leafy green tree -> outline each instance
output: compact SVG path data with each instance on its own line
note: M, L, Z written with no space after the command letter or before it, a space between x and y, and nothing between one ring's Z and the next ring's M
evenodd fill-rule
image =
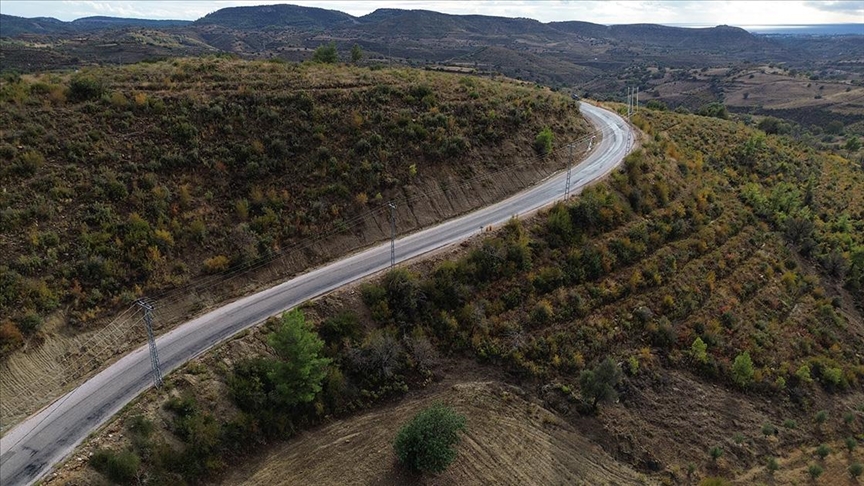
M757 127L761 130L768 134L782 134L789 133L790 129L789 126L778 119L773 117L766 117L758 123Z
M769 457L766 464L766 468L769 474L773 476L774 473L779 469L779 465L777 460L773 457Z
M820 425L825 423L827 421L828 415L827 411L825 410L820 410L815 416L815 422Z
M552 150L553 142L553 134L551 128L547 127L540 131L536 137L534 147L537 153L542 156L546 155Z
M820 476L823 474L824 470L820 465L816 464L813 464L808 467L808 473L811 477L814 481L815 480Z
M393 444L398 460L404 465L413 470L426 473L436 473L444 471L456 458L457 452L454 447L460 440L459 432L466 429L466 421L465 417L456 413L450 408L440 403L436 403L418 413L411 422L402 427Z
M668 109L667 105L661 101L655 100L650 100L645 104L646 108L658 111L667 111Z
M617 393L615 388L621 380L622 374L616 363L610 357L603 361L593 370L585 370L580 374L579 381L582 395L584 400L591 403L592 407L596 409L599 402L604 401L611 401L617 399Z
M385 274L382 283L386 293L387 303L395 322L404 328L411 327L419 316L422 304L425 300L425 296L419 284L417 276L413 273L403 268L397 268Z
M335 42L330 42L330 43L319 46L314 52L312 60L315 62L333 64L338 62L338 54Z
M864 466L860 463L856 462L849 466L848 471L851 477L857 479L864 471Z
M558 204L550 210L547 220L547 228L550 233L550 244L554 247L562 246L570 241L574 233L572 221L567 207L562 204Z
M854 436L850 436L845 439L845 445L847 449L850 453L854 451L854 450L857 446L857 440Z
M71 79L69 87L68 97L70 101L77 102L95 100L99 99L105 92L104 84L101 80L85 75L77 75Z
M697 362L702 363L707 363L708 359L707 352L707 345L700 337L696 337L691 346L691 355Z
M267 374L274 386L273 399L281 404L290 406L312 401L321 389L321 382L326 375L330 359L319 356L325 344L306 321L302 311L296 309L283 313L280 327L268 337L268 342L280 359L273 363Z
M356 63L362 59L363 55L363 51L361 47L357 44L353 44L351 51L351 56L352 62Z
M845 149L850 152L857 152L861 148L861 144L860 139L856 136L851 136L847 141L845 145Z
M806 363L797 370L795 374L798 379L803 383L808 383L812 382L811 372L810 368Z
M844 124L838 120L830 121L825 128L825 132L829 134L838 135L843 132L844 128Z
M702 116L713 117L723 119L728 119L728 113L726 107L723 103L714 102L709 104L708 104L701 107L698 114Z
M359 341L362 337L363 332L358 318L356 314L349 310L340 313L325 320L319 327L318 332L327 344L340 344L344 340L355 342Z
M736 384L742 387L746 387L752 382L754 374L753 364L748 352L744 352L735 357L732 368L732 377Z
M825 444L821 444L821 445L817 447L816 452L820 459L824 460L831 452L831 449Z

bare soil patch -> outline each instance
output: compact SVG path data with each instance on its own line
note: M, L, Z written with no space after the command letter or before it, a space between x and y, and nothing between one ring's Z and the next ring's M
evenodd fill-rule
M281 445L256 461L244 465L225 479L224 484L389 485L417 484L436 485L493 484L602 485L645 484L646 479L627 465L617 462L601 448L586 438L578 428L542 406L519 388L496 381L466 381L461 377L453 377L395 404L311 430ZM437 476L419 477L398 466L391 444L400 427L420 410L437 401L443 402L467 417L468 428L459 446L459 456L449 470Z

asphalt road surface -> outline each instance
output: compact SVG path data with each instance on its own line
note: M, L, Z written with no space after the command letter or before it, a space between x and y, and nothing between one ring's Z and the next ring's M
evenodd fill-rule
M0 441L0 485L11 486L35 482L72 451L87 435L109 419L134 398L152 385L148 348L144 346L127 355L8 432ZM390 246L387 242L316 269L271 288L233 302L184 324L156 339L163 372L169 372L237 333L282 312L346 284L387 268L390 263ZM525 215L563 198L566 172L562 172L510 198L425 230L408 235L396 241L396 260L404 261L466 239L486 227L503 225L514 215ZM618 166L629 149L633 134L623 119L608 111L582 102L582 114L602 133L589 156L572 171L571 194L580 192L581 188L605 176ZM14 394L14 389L0 392Z

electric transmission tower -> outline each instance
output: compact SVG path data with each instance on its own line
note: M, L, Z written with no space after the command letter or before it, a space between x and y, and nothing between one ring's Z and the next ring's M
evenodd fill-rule
M571 177L573 158L573 143L568 144L569 152L569 158L568 162L564 196L565 200L569 198L570 187L571 181Z
M629 120L631 116L637 112L639 103L639 87L627 87L627 115Z
M391 233L390 259L391 265L391 269L395 267L395 243L396 229L395 214L394 212L396 208L395 204L389 201L388 206L390 211Z
M627 87L627 116L629 121L631 117L635 111L635 102L637 94L636 93L636 88L631 87Z
M629 121L631 114L631 106L630 89L631 89L628 85L627 89L626 102L626 109L628 120Z
M158 352L154 336L152 325L152 312L154 308L152 304L141 298L135 303L144 310L144 314L143 318L147 332L154 386L159 389L163 384L163 379L159 361Z
M564 196L565 200L569 198L571 182L571 178L573 163L573 155L575 142L570 144L568 144L569 152L569 159L567 169L567 173L565 187L565 194ZM592 147L593 142L596 136L593 136L589 139L587 148L585 154L589 153Z

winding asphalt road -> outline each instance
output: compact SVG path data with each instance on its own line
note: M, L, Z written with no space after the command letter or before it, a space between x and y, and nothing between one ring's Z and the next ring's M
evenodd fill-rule
M143 346L127 355L38 413L15 427L0 439L0 483L4 486L22 485L35 482L72 451L87 435L109 419L125 405L151 386L150 363L147 347ZM271 288L233 302L184 324L157 338L157 343L163 371L167 373L237 333L282 312L346 284L387 268L391 262L388 242L331 263ZM422 231L405 236L396 242L396 261L404 261L466 239L486 227L504 225L512 216L530 213L563 197L566 173L562 172L508 199ZM582 102L582 114L603 134L592 153L572 171L571 188L573 193L608 174L618 166L628 151L633 133L622 118L606 110Z

